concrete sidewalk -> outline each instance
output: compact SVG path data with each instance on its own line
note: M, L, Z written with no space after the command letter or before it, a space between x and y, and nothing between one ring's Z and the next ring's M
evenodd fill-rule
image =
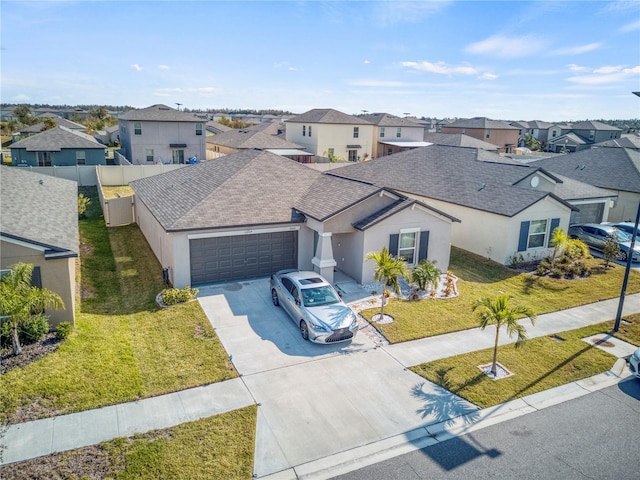
M115 438L173 426L257 403L254 390L259 391L254 384L261 379L256 375L255 375L132 402L10 426L0 440L0 448L5 447L1 463L6 464L95 444ZM399 430L402 434L385 435L382 431L378 433L379 440L358 443L354 440L355 447L347 447L312 461L290 462L291 467L260 477L274 479L327 478L439 441L580 396L616 383L629 376L624 360L619 360L613 370L597 376L490 408L462 414L458 412L435 423L416 422L414 427ZM361 375L376 356L389 355L397 364L399 379L403 373L403 367L493 346L494 331L490 328L485 331L475 329L368 350L321 358L314 361L319 369L339 363L341 358L353 357L351 361L360 373L353 371L349 375ZM619 300L613 299L540 316L536 327L527 327L531 337L547 335L605 321L614 318ZM624 314L640 312L640 294L626 296ZM266 403L269 399L263 397L259 416L269 413ZM292 439L292 443L311 444L312 439ZM258 465L260 458L255 459L254 472L267 471ZM288 375L293 369L279 372L273 371L267 375ZM503 334L501 344L513 341ZM294 365L303 375L307 367ZM412 404L408 403L406 409L413 410ZM387 361L389 372L392 366Z

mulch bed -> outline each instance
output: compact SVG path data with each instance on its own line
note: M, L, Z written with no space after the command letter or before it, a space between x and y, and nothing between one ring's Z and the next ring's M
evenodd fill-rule
M22 346L22 353L19 355L14 355L10 345L0 351L0 374L3 374L15 368L21 368L56 350L62 340L56 338L55 333L51 332L46 335L41 341L28 344Z

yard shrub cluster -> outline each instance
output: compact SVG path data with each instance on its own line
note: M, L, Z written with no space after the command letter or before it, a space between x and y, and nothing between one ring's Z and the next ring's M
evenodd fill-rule
M56 333L56 338L62 340L67 338L71 332L73 328L72 324L69 322L62 322L57 326Z
M48 333L50 329L48 317L44 315L35 315L22 321L18 328L18 336L21 344L27 344L40 341ZM9 322L3 322L0 337L0 344L3 349L11 345L11 326Z
M179 303L183 303L191 300L195 298L198 293L198 289L185 286L183 289L171 288L163 290L161 294L162 303L166 305L174 305Z

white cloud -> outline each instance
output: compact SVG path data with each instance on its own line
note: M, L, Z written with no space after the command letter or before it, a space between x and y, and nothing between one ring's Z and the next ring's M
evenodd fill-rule
M170 96L173 94L183 94L181 95L193 94L197 96L204 97L213 96L222 93L222 89L215 87L188 87L184 88L180 87L166 87L164 88L158 88L154 90L154 95L164 97Z
M498 78L498 75L497 75L490 73L487 72L479 76L478 78L485 80L494 80Z
M12 97L12 100L17 103L28 103L31 101L31 97L25 94L19 94Z
M500 35L495 35L481 41L470 44L464 49L469 53L492 56L500 58L513 58L524 57L538 52L546 48L545 42L539 38L531 35L516 37L508 37Z
M417 23L429 17L436 15L454 2L448 0L434 1L409 1L387 0L372 3L374 22L379 25L384 26L395 25L401 23Z
M142 67L138 64L132 64L130 65L134 70L139 71L143 70L142 69Z
M574 72L579 72L588 71L588 68L574 64L568 64L567 66L569 69L570 70Z
M552 54L557 55L577 55L587 53L596 50L602 46L602 43L596 42L592 43L578 46L564 48L553 51Z
M158 68L162 70L169 70L170 68L169 66L165 65L158 65Z
M626 80L631 77L636 75L640 75L640 65L635 67L626 68L622 66L606 66L595 69L592 73L579 76L569 77L567 81L580 85L602 85L615 83Z
M454 66L448 65L443 62L433 63L426 61L418 62L406 61L401 63L402 66L412 69L432 73L447 75L475 75L479 73L475 68L468 66Z
M347 84L352 86L371 87L399 87L408 86L409 84L399 81L386 81L376 80L365 79L359 80L348 81Z
M640 19L635 21L627 24L623 26L619 29L619 31L625 33L640 30Z
M363 64L364 62L364 64L368 64L371 62L368 60L364 60Z
M299 70L295 67L291 67L291 66L286 69L289 71L296 71Z

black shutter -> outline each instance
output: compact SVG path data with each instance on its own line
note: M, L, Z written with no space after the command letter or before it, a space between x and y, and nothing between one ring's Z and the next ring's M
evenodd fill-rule
M391 234L389 240L389 252L394 256L398 254L398 252L399 234Z
M551 247L551 243L553 231L559 226L560 220L559 218L555 218L551 220L551 221L549 233L549 239L548 237L547 247Z
M420 231L420 236L418 256L418 262L422 260L427 258L428 252L429 235L429 231Z
M40 289L42 289L41 271L39 266L34 266L32 273L31 281L31 285Z
M526 251L528 244L528 238L530 222L529 221L521 222L520 234L519 239L518 251Z

